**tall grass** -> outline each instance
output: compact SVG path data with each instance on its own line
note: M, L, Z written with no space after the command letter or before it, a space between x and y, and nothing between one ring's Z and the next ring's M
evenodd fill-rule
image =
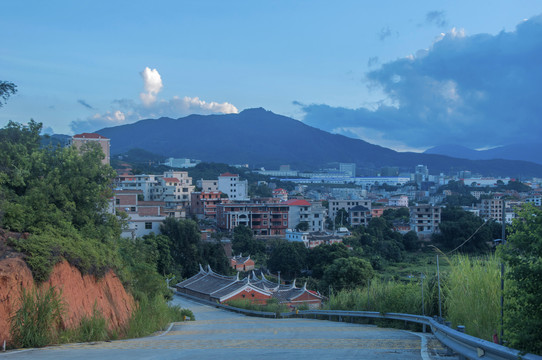
M490 341L494 332L499 329L500 315L500 272L499 261L495 255L479 258L471 258L461 255L457 255L450 259L446 258L450 264L447 272L440 274L441 284L441 305L439 310L437 274L427 276L423 282L424 302L424 313L428 316L438 315L442 310L442 316L451 321L453 326L464 325L468 334ZM365 286L351 290L344 290L331 295L326 305L326 309L337 310L350 310L363 311L394 312L414 314L422 314L421 280L415 278L406 281L393 280L387 281L379 279L373 280Z
M366 287L349 290L344 290L330 296L326 308L332 310L378 311L382 313L387 312L397 312L415 314L422 314L421 283L415 279L406 282L388 281L377 279L373 279ZM424 281L424 297L429 297L428 284Z
M458 255L451 259L452 264L447 281L444 285L448 293L445 299L448 320L452 321L454 327L458 325L465 325L468 334L490 341L494 332L499 329L500 317L500 273L499 260L493 255L481 258L470 258L466 256Z
M195 320L193 313L187 309L182 309L178 306L169 306L161 295L156 295L150 298L141 295L137 308L134 312L129 322L128 328L126 333L126 337L131 338L135 338L149 335L156 331L164 329L171 321L181 321L185 320L185 317L190 317L191 320Z
M16 347L42 347L50 344L56 342L62 329L62 315L65 309L60 292L55 287L51 287L45 290L39 290L35 288L27 290L22 287L19 299L20 306L11 319L11 325L10 330L13 344L12 345Z

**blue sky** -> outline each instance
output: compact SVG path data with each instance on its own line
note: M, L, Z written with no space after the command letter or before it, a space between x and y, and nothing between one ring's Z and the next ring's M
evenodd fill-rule
M192 113L226 113L259 106L302 121L310 125L399 150L421 150L435 145L454 143L476 148L484 148L519 142L536 142L542 132L542 22L540 1L418 1L414 2L396 1L175 1L54 1L15 1L3 3L0 20L4 33L0 42L0 79L15 82L19 91L0 110L0 127L10 120L25 123L32 117L54 133L72 134L161 116L182 117Z

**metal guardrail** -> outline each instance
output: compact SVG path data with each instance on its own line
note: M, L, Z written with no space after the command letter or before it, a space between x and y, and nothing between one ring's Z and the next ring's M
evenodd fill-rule
M371 318L407 321L431 327L431 331L440 342L458 354L469 359L510 360L524 359L527 360L542 360L542 356L531 354L523 354L519 351L481 339L477 338L454 329L430 317L419 315L396 313L385 313L366 311L319 310L306 310L294 312L286 312L277 314L272 312L263 312L243 309L217 303L177 292L174 292L178 295L195 300L195 301L226 310L249 315L275 318L315 316L320 316L337 317L339 321L346 317Z

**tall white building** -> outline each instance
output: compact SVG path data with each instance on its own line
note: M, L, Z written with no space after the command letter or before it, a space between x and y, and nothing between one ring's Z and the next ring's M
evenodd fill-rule
M226 173L222 173L218 178L218 190L227 195L230 200L251 200L248 196L248 181L246 180L241 181L238 174Z

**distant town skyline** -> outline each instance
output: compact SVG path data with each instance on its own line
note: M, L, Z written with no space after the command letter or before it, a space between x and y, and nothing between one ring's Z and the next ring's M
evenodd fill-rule
M233 113L258 106L300 120L312 126L401 151L409 150L420 151L436 145L455 144L476 148L486 148L520 142L537 142L542 129L540 97L542 93L542 7L538 1L522 1L519 5L508 1L446 2L422 1L413 4L397 1L370 2L346 1L331 5L325 1L269 2L182 2L164 1L151 5L141 1L119 2L91 1L5 2L0 18L6 32L0 44L0 80L10 81L18 85L18 91L0 110L0 126L5 126L9 120L25 123L31 118L42 123L48 133L75 134L162 116L177 118L191 114Z

